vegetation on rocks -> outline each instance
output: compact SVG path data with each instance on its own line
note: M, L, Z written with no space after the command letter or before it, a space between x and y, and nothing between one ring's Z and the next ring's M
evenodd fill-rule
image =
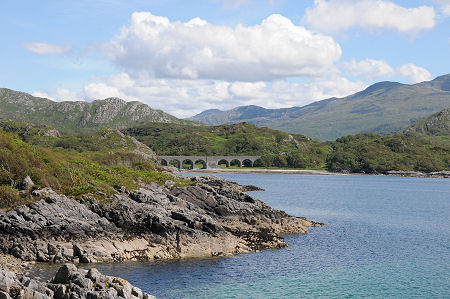
M448 146L450 146L450 108L441 111L430 116L424 119L419 121L407 128L399 132L398 134L403 136L418 137L437 137L436 141L446 144Z
M27 202L30 198L29 192L22 191L25 178L29 176L37 188L50 187L57 192L70 196L78 196L89 193L96 193L98 197L107 196L117 192L123 186L128 190L138 189L141 183L155 182L161 184L168 180L172 180L178 185L182 186L190 183L161 172L156 165L149 157L154 157L153 151L131 138L113 130L103 130L93 134L73 135L60 138L44 136L41 140L34 135L32 139L35 145L30 144L21 139L18 135L0 130L0 208L9 207ZM30 126L30 131L22 132L25 140L35 131L36 127Z

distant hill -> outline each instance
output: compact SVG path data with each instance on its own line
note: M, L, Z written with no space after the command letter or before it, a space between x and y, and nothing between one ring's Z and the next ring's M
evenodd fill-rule
M114 129L120 129L150 122L179 123L189 123L188 121L179 119L160 110L151 109L148 105L136 101L128 102L118 98L109 98L102 100L96 100L91 102L77 101L55 102L45 98L35 97L29 94L4 88L0 88L0 118L51 126L59 130L70 131L94 131L104 127Z
M319 142L299 134L291 134L246 123L240 123L231 125L209 126L191 126L171 124L150 123L146 125L122 130L123 133L132 136L153 149L160 155L260 155L261 159L255 161L255 166L326 169L332 171L375 173L387 173L391 171L419 171L428 172L450 170L450 141L447 136L407 136L400 133L385 136L371 133L344 136L332 142Z
M244 106L225 111L205 111L189 119L211 125L228 124L242 122L249 122L259 126L265 126L287 132L303 134L312 137L316 137L322 140L332 140L345 135L369 132L386 135L403 129L421 119L446 108L450 108L450 74L426 82L410 85L393 82L381 82L370 86L362 91L343 98L332 98L316 102L305 106L279 109L267 109L257 106Z
M430 116L424 119L419 121L407 128L401 131L400 133L410 136L424 136L428 135L439 136L446 136L450 137L450 108L441 111Z
M263 156L256 162L257 166L273 167L324 168L326 156L330 149L329 145L311 139L305 136L297 134L291 134L267 128L263 128L247 123L242 123L230 125L210 126L192 126L173 124L150 123L145 125L122 130L124 134L131 136L150 147L159 155L258 155Z

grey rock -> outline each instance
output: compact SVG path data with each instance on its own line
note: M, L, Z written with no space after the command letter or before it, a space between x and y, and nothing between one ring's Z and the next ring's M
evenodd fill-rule
M58 271L52 281L54 283L67 283L70 279L71 277L77 270L76 266L72 264L65 264L61 267L60 267Z
M93 288L93 282L88 278L86 278L81 275L77 275L77 277L73 279L72 280L73 283L86 290L92 290Z
M90 268L86 276L88 278L94 282L96 282L96 283L104 281L104 276L95 268Z
M11 298L8 293L1 291L0 292L0 299L11 299Z
M22 190L26 190L27 191L31 189L35 185L31 178L27 175L24 179L22 183Z
M242 191L242 186L214 176L189 178L197 185L182 188L161 186L154 184L142 184L140 188L133 191L125 190L108 198L107 203L100 203L92 196L88 195L74 200L58 194L49 188L33 190L33 196L39 196L39 200L31 204L17 207L10 211L0 211L0 252L9 253L22 260L61 263L88 263L132 259L181 258L189 246L198 248L198 243L209 244L204 246L211 256L221 252L228 254L239 252L235 246L228 246L227 242L217 243L214 250L208 245L220 236L224 240L231 240L243 250L257 250L267 248L277 248L284 246L280 233L301 233L306 231L300 220L281 211L272 209L261 201L255 199ZM124 241L137 239L138 248L130 252ZM199 256L204 256L205 251L197 248ZM218 247L227 247L227 250Z
M4 270L0 270L0 291L2 291L6 293L9 293L10 290L13 285L16 278L14 274L10 272Z
M144 298L143 297L143 293L142 290L136 287L133 287L132 290L132 295L140 299Z
M56 289L54 298L57 299L63 299L66 292L66 286L64 285L58 285L57 289Z

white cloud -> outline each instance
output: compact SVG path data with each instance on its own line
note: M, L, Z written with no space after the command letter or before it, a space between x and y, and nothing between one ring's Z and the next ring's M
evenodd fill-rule
M287 18L280 15L271 15L260 24L249 26L238 25L234 28L225 26L215 26L197 17L185 23L179 22L172 22L167 18L154 15L148 12L137 12L132 14L130 25L122 29L121 33L105 46L105 53L109 58L133 77L193 79L212 79L232 81L267 81L296 76L315 77L329 70L340 57L342 48L330 37L312 32L301 26L296 26Z
M423 6L412 8L408 8L400 6L390 1L374 0L315 0L313 8L307 8L303 21L312 28L322 32L334 33L348 30L354 27L360 27L370 29L384 29L395 30L404 33L415 33L422 30L432 29L436 24L436 15L433 7L429 6Z
M366 60L359 61L353 60L343 63L343 68L349 71L353 75L358 76L362 76L371 79L391 77L395 74L395 70L386 62L382 60L364 59Z
M335 96L340 97L359 91L366 86L361 82L352 82L345 78L334 75L330 77L319 79L314 79L307 83L291 82L280 80L271 83L261 82L231 82L212 80L159 79L141 79L133 80L126 73L106 78L100 82L88 84L85 88L86 96L93 99L100 99L115 96L128 100L138 100L147 104L153 108L160 109L179 117L188 117L207 109L215 108L224 109L229 109L242 105L258 105L269 108L276 108L306 105L314 101ZM129 83L124 85L122 81L126 81Z
M45 98L55 101L56 101L55 99L46 92L39 91L35 91L30 94L36 97Z
M91 83L87 85L86 85L84 89L85 93L87 94L89 98L96 99L103 99L112 97L116 97L121 98L125 100L128 100L133 99L129 96L128 96L119 90L119 88L103 83Z
M442 16L449 17L450 15L450 0L435 0L439 5L441 13L444 15Z
M82 96L78 93L64 88L57 88L56 90L52 90L47 92L41 91L36 91L30 94L34 95L33 96L45 98L55 101L81 101L83 100Z
M357 61L354 59L347 62L342 63L344 70L349 71L351 75L363 77L370 79L372 81L375 79L383 78L387 78L395 76L399 76L408 78L411 83L416 83L431 80L432 76L430 72L424 68L416 65L412 63L408 63L395 68L391 66L386 62L381 60L377 60L367 59L361 61Z
M401 66L397 69L398 71L402 76L410 78L411 83L417 83L430 80L433 78L430 72L424 68L422 67L417 66L412 63L408 63Z
M42 55L55 54L62 54L67 52L71 50L72 46L64 46L42 42L31 42L29 43L25 43L23 44L24 48L36 54Z

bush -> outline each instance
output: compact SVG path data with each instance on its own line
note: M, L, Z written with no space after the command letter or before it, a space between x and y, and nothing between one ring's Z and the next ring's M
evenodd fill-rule
M8 208L12 207L16 205L20 202L20 197L18 191L18 190L6 185L0 185L0 208Z

